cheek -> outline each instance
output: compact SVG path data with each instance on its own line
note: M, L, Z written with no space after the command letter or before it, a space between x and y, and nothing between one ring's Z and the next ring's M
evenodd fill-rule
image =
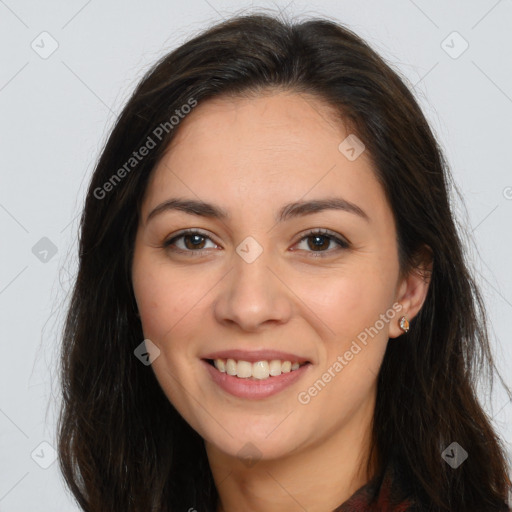
M384 274L367 265L355 265L338 272L332 272L327 276L317 276L311 279L300 279L294 288L310 309L327 327L332 339L339 340L334 343L344 345L340 340L354 339L361 332L374 325L377 320L390 309L393 302L394 292L393 273L388 272ZM387 332L388 322L386 326L383 330Z
M153 372L170 401L175 405L182 402L183 397L180 391L182 383L194 378L194 372L198 369L191 366L194 358L191 352L194 347L189 341L194 335L195 330L201 325L201 298L205 293L205 289L198 289L197 283L184 273L163 264L143 255L139 260L135 260L132 274L133 286L145 338L156 344L160 350L160 354L152 363Z
M201 299L208 289L207 283L194 279L193 275L178 271L173 271L170 267L141 259L134 267L133 276L133 286L138 306L144 334L147 337L161 343L191 322L201 309Z
M318 414L325 414L324 409L329 403L343 415L353 413L372 391L382 362L388 341L388 329L396 314L392 308L395 270L390 268L385 272L374 260L349 266L324 278L311 280L298 291L299 296L307 297L307 304L328 328L323 345L325 350L322 355L318 370L309 384L312 388L304 389L306 399L310 398L312 407Z

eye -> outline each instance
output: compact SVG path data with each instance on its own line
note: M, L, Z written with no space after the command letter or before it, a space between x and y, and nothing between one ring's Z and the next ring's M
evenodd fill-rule
M205 247L206 241L208 240L214 244L214 248L218 246L205 234L196 230L189 229L177 234L163 243L162 247L176 252L189 253L195 252L196 253L200 253L209 247Z
M317 253L311 255L314 257L322 257L327 256L336 251L336 249L332 250L327 250L333 242L337 247L337 249L346 249L350 247L350 243L328 230L319 229L321 230L317 230L311 231L305 235L300 239L298 244L305 243L307 252ZM311 252L307 250L311 248Z
M337 250L336 248L332 250L327 250L334 244L339 249L346 249L351 246L347 241L328 230L318 229L307 233L301 238L297 244L306 243L306 249L300 249L312 253L311 256L316 257L321 257L328 256ZM214 248L219 247L211 239L208 235L196 230L188 229L177 234L165 241L162 246L164 249L168 249L174 252L189 254L200 255L203 251L209 248L205 246L208 240L212 243Z

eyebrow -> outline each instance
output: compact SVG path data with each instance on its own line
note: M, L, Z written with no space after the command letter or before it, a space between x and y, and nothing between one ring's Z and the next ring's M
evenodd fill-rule
M357 205L347 200L337 197L328 198L294 202L284 205L280 210L276 218L276 222L282 222L294 218L316 213L327 210L340 210L355 214L367 221L370 220L368 215ZM148 215L146 219L146 223L156 216L166 211L182 211L189 214L204 217L222 220L227 220L231 218L230 214L226 210L219 206L199 200L172 198L155 207Z

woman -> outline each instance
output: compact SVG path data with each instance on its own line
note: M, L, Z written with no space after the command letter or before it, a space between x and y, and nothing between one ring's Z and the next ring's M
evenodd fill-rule
M484 361L493 369L482 302L469 272L452 215L447 192L449 173L438 145L415 99L396 73L353 32L333 22L316 19L293 25L262 14L232 18L195 37L162 59L144 77L118 119L92 176L81 224L79 271L65 327L62 358L63 406L58 430L61 471L82 509L90 511L357 511L506 511L509 483L504 449L474 392L475 369Z

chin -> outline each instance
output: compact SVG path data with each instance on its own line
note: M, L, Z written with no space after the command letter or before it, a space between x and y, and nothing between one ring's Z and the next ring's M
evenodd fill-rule
M231 436L221 428L211 431L211 428L199 433L207 443L214 446L216 450L220 451L229 456L241 459L242 463L245 459L254 460L271 460L283 458L295 451L299 445L305 441L304 437L308 437L303 429L298 424L293 428L289 425L279 425L282 420L276 421L263 421L256 425L253 418L247 418L247 421L238 422L236 428L228 429ZM301 431L300 439L295 433Z

